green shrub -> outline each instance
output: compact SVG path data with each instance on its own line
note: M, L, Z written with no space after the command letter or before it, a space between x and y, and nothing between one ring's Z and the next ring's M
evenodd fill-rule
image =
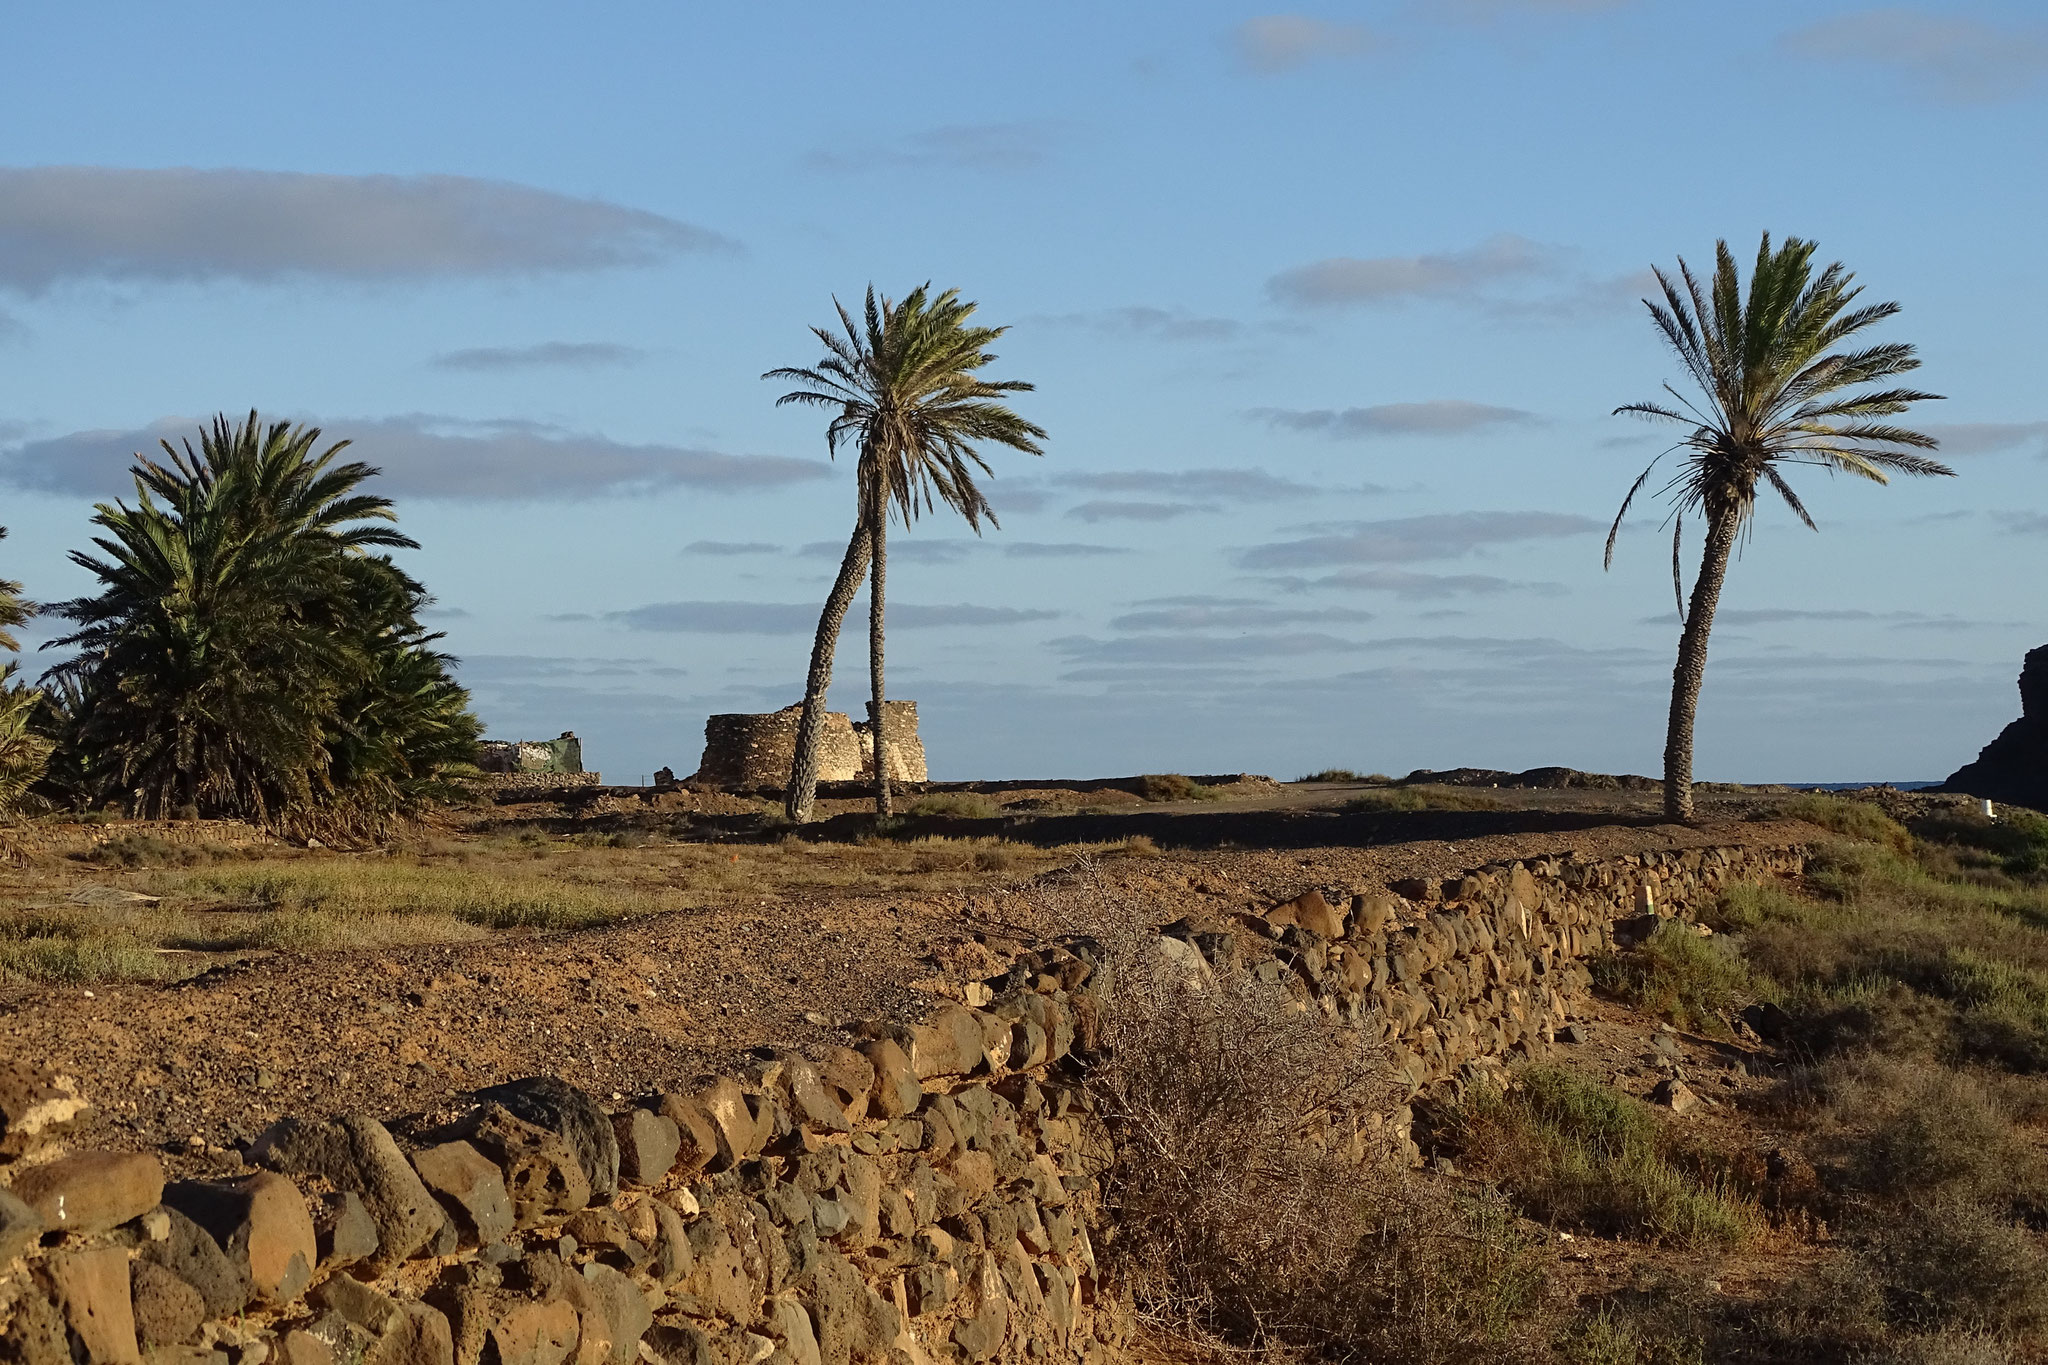
M1806 916L1806 904L1785 888L1776 884L1738 883L1723 887L1713 905L1700 915L1701 922L1721 933L1738 933L1752 930L1771 922L1798 922Z
M1861 1254L1882 1288L1892 1322L1921 1329L1980 1331L2009 1335L2048 1321L2048 1260L2037 1236L2006 1217L1977 1204L1958 1200L1924 1205L1903 1216L1886 1216Z
M1851 1103L1875 1120L1852 1140L1844 1174L1858 1188L1894 1202L1911 1203L1956 1199L2009 1203L2030 1193L2039 1164L2029 1145L2018 1137L2012 1117L1979 1078L1938 1066L1881 1062L1859 1070L1847 1087Z
M1529 1216L1549 1223L1698 1250L1733 1248L1749 1240L1758 1220L1755 1209L1716 1178L1688 1168L1707 1165L1679 1147L1647 1105L1619 1091L1554 1067L1527 1068L1507 1094L1475 1089L1453 1120L1454 1142L1466 1161L1500 1183Z
M1595 958L1590 966L1596 983L1618 998L1692 1031L1719 1034L1728 1032L1728 1014L1752 992L1749 975L1738 952L1725 938L1704 938L1682 921L1665 921L1634 949Z
M1181 774L1147 774L1139 778L1140 795L1148 802L1208 801L1220 799L1221 793L1212 788L1204 786Z
M1912 835L1877 806L1867 802L1821 793L1807 793L1786 802L1779 810L1784 817L1803 820L1846 838L1881 844L1903 854L1912 849Z
M993 819L1002 817L1001 807L985 795L969 792L935 793L920 798L909 806L906 813L911 816L944 817L962 819Z
M1303 776L1299 781L1305 783L1351 783L1361 781L1359 775L1351 770L1343 768L1326 768Z
M1501 810L1506 806L1499 798L1473 791L1448 787L1425 785L1366 793L1347 801L1342 808L1346 812L1367 813L1386 813L1430 810L1451 811Z

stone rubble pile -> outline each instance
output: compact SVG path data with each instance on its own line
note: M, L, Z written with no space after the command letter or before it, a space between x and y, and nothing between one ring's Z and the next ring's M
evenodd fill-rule
M34 1365L912 1365L922 1362L1118 1361L1132 1316L1099 1282L1093 1241L1104 1233L1097 1179L1114 1158L1113 1139L1082 1084L1111 975L1091 940L1071 937L1021 955L1009 969L917 1023L856 1025L857 1046L802 1052L760 1048L748 1068L610 1111L563 1079L531 1078L481 1090L459 1121L400 1139L369 1115L280 1120L248 1146L243 1174L223 1180L170 1180L155 1154L72 1149L87 1100L62 1072L33 1059L0 1060L0 1361ZM1598 863L1550 859L1358 892L1324 887L1212 931L1179 920L1160 931L1160 960L1198 981L1241 970L1387 1042L1408 1101L1347 1138L1359 1150L1406 1149L1414 1103L1542 1049L1587 985L1584 956L1695 908L1722 883L1797 873L1804 856L1793 847L1639 855Z

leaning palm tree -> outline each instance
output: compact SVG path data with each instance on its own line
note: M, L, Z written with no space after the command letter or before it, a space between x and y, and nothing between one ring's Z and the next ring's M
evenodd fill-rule
M870 285L860 320L835 301L843 334L828 328L812 328L828 353L815 367L774 369L762 377L798 383L776 404L806 404L836 410L827 428L828 451L835 457L842 445L857 447L858 519L816 635L786 801L787 816L799 823L810 819L814 805L826 698L838 633L865 569L870 579L871 719L878 817L892 814L884 700L884 625L887 523L892 508L906 526L941 501L963 515L978 536L982 519L1000 525L973 476L991 473L975 444L994 443L1036 455L1046 433L998 401L1005 394L1032 390L1026 381L986 381L975 373L997 358L985 348L1008 329L968 325L976 306L949 289L933 297L926 284L898 302L878 297Z
M1791 237L1776 249L1764 234L1745 297L1735 260L1725 240L1718 243L1712 281L1702 282L1681 259L1676 281L1657 269L1665 303L1645 301L1659 331L1701 393L1692 398L1665 384L1677 408L1658 402L1631 403L1614 411L1687 425L1693 430L1642 472L1625 497L1605 545L1609 568L1623 517L1664 455L1683 450L1683 465L1661 490L1673 504L1673 583L1684 622L1674 674L1665 753L1665 807L1668 820L1691 821L1694 722L1713 618L1733 548L1748 529L1760 482L1768 483L1806 527L1819 529L1780 471L1785 465L1813 465L1886 484L1888 474L1951 475L1949 467L1911 451L1937 447L1934 437L1880 420L1941 396L1904 387L1865 388L1919 367L1912 345L1893 342L1844 351L1830 349L1899 311L1895 302L1850 307L1862 291L1838 261L1813 274L1814 243ZM1706 545L1688 605L1678 568L1680 535L1688 512L1706 521Z

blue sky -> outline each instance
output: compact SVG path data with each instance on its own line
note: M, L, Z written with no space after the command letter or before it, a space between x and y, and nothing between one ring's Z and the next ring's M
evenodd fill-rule
M589 759L617 779L695 767L705 714L796 701L815 615L851 523L851 469L827 464L817 414L776 407L762 370L811 361L834 294L956 285L1009 332L995 372L1038 384L1017 406L1052 433L1043 460L996 454L999 532L935 515L893 541L890 691L919 700L936 777L1539 764L1656 772L1676 627L1660 513L1631 518L1612 573L1600 571L1600 532L1658 438L1608 411L1675 376L1638 302L1650 267L1772 232L1812 237L1905 311L1885 332L1922 348L1925 386L1950 397L1920 412L1962 477L1873 488L1802 471L1820 535L1767 508L1730 577L1700 713L1698 772L1717 779L1813 781L1943 776L2016 715L2019 657L2048 636L2038 593L2048 561L2046 176L2048 21L2023 3L1902 7L1658 0L1418 0L1287 12L1219 4L960 6L677 5L20 6L11 13L0 135L0 569L46 601L88 589L64 552L86 544L91 501L123 492L126 456L221 409L312 420L385 469L452 648L495 735L583 734ZM862 639L848 632L832 701L857 714L866 689Z

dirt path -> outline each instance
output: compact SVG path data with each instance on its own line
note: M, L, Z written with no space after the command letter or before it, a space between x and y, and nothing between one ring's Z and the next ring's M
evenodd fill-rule
M78 1075L100 1110L87 1141L175 1148L174 1166L193 1171L234 1163L225 1150L280 1117L362 1110L385 1116L440 1111L464 1091L523 1075L554 1072L609 1098L669 1087L710 1066L733 1066L751 1046L846 1041L841 1025L861 1018L918 1016L935 995L995 971L1017 941L1045 928L1044 899L1029 885L950 895L783 898L766 886L758 905L653 916L603 930L422 948L258 955L171 986L13 988L0 998L0 1053L47 1059ZM1575 823L1574 827L1485 833L1472 837L1111 857L1096 869L1103 890L1159 923L1188 914L1218 916L1291 898L1307 888L1366 889L1403 877L1441 877L1494 861L1577 851L1585 857L1713 844L1792 842L1818 836L1805 824L1732 822L1695 828Z

